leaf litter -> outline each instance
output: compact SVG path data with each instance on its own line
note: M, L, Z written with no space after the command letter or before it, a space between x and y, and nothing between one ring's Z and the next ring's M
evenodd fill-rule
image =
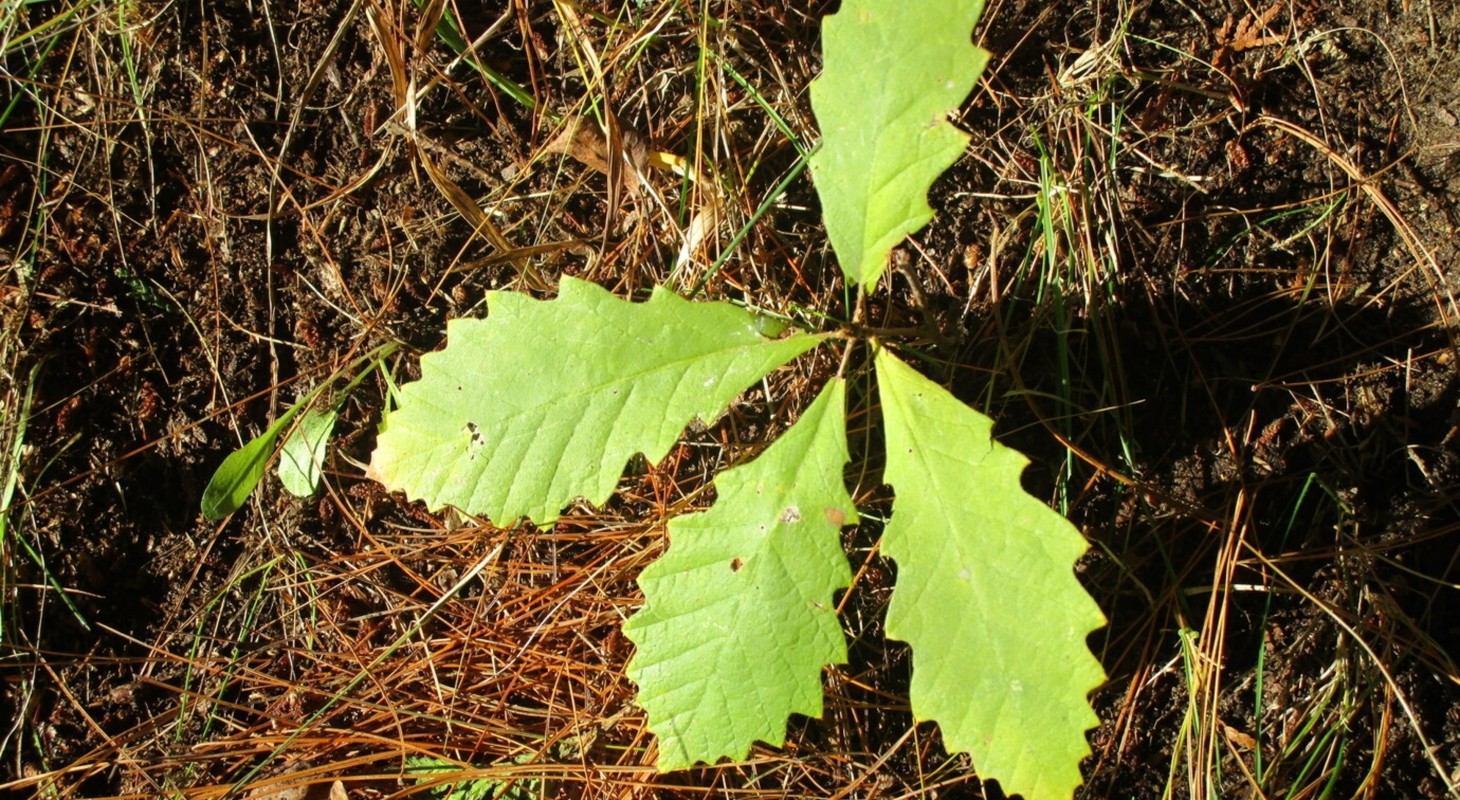
M8 527L45 558L12 557L6 641L24 664L3 703L23 728L6 742L7 788L99 796L213 792L295 730L295 750L327 784L347 774L354 797L399 791L402 748L554 778L567 796L705 796L731 785L743 794L819 796L844 792L996 797L908 716L906 651L875 646L882 604L874 519L854 542L848 665L829 671L826 722L793 721L785 754L758 750L756 770L723 767L652 780L634 755L646 742L622 671L634 648L612 632L641 601L632 580L662 543L661 514L705 507L708 475L775 437L775 425L754 402L809 403L803 388L836 368L819 361L777 379L653 464L636 465L604 508L571 508L552 530L511 538L492 526L448 521L371 489L343 466L316 502L287 500L265 482L261 515L245 511L222 533L195 515L203 485L222 457L278 417L262 388L337 365L362 331L383 329L428 352L445 326L516 276L506 263L448 273L453 261L493 255L365 111L395 108L371 27L345 43L289 148L281 179L302 207L346 184L353 192L270 222L280 247L265 261L265 222L237 217L265 205L278 132L350 4L323 3L258 18L170 7L121 28L147 82L127 86L125 69L93 74L94 100L54 93L96 63L62 59L71 44L122 52L115 35L62 39L49 57L20 43L6 55L38 65L40 106L19 102L7 126L22 157L2 180L6 222L5 404L15 409L37 364L35 416L19 448L24 499L11 502ZM1097 546L1078 572L1112 621L1099 656L1113 680L1097 697L1102 722L1082 771L1096 796L1247 792L1246 766L1265 787L1334 785L1340 795L1441 796L1456 758L1454 665L1454 357L1424 274L1363 194L1381 190L1441 266L1455 263L1453 141L1455 11L1438 4L1291 4L1267 24L1287 43L1236 49L1211 70L1229 4L1195 2L1189 15L1132 14L1080 4L1001 4L978 30L994 71L958 116L977 139L929 198L938 215L869 312L912 329L933 322L932 356L975 368L947 373L959 399L986 398L999 437L1034 457L1024 483L1061 505ZM696 53L677 43L707 40L800 133L810 135L804 90L815 71L815 14L745 3L721 29L644 4L641 18L586 27L603 40L668 21L641 61L601 46L622 86L618 116L668 149L691 155L694 141L739 192L725 212L734 228L796 158L725 80L733 113L696 119ZM453 73L415 109L428 131L460 155L439 168L521 239L596 239L603 227L600 175L572 196L545 170L522 170L538 147L532 117L471 75ZM708 290L752 293L762 305L822 304L835 269L816 235L810 185L794 181ZM479 51L549 103L568 108L589 91L556 49L552 15L528 13ZM541 258L544 273L590 273L606 282L663 270L651 216L613 242L628 249L603 263L568 249ZM478 584L446 602L410 649L393 653L320 718L310 715L499 543ZM373 381L374 397L341 410L342 454L361 463L389 387ZM1116 68L1053 84L1049 74L1099 45ZM1245 124L1258 111L1302 127L1330 152L1279 128ZM11 19L32 29L67 4L46 4ZM680 186L652 170L655 189L673 202ZM1205 630L1184 664L1180 630ZM405 35L412 19L384 19L379 29ZM1079 255L1080 271L1059 272L1059 254ZM468 41L494 21L465 18ZM857 503L875 510L879 495L858 487ZM1030 193L1056 198L1039 217ZM42 30L74 38L84 26ZM375 179L351 183L380 159ZM1223 574L1234 591L1209 592Z

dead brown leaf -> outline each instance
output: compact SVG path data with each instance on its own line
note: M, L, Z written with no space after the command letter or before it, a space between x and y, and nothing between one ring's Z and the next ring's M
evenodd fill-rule
M588 118L579 118L566 126L546 147L547 152L564 154L601 174L610 175L612 163L608 139L601 127ZM649 148L647 139L636 131L621 127L620 133L624 158L631 168L630 172L620 174L621 190L631 192L639 185L637 174L643 172L649 165Z

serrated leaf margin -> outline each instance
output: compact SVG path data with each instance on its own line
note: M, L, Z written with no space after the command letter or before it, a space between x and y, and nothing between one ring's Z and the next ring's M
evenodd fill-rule
M951 124L949 117L970 93L990 55L970 42L972 31L983 11L983 0L904 0L844 0L838 12L823 18L823 72L810 86L811 105L822 133L821 145L810 163L828 234L847 280L872 291L886 266L890 251L908 235L924 227L934 214L925 197L933 182L962 154L970 137Z
M626 670L639 687L638 703L648 712L649 727L659 737L658 768L664 772L728 758L743 761L755 740L778 746L784 744L787 718L792 712L819 718L823 710L822 667L846 660L846 644L834 606L833 594L851 584L851 572L839 539L841 527L857 523L856 509L841 477L849 458L845 428L845 380L833 379L795 423L753 461L725 471L713 479L719 497L709 511L678 517L669 523L670 550L640 575L646 605L626 622L623 631L639 648Z
M993 423L881 347L874 358L888 454L885 477L895 493L891 520L883 536L882 553L898 563L898 575L887 617L887 636L910 643L914 657L910 701L916 719L937 721L949 750L969 752L981 777L997 779L1004 790L1034 800L1066 800L1081 783L1080 760L1090 752L1084 732L1099 723L1086 698L1104 679L1103 670L1086 645L1087 635L1105 624L1105 617L1074 576L1073 566L1088 544L1069 521L1023 491L1019 479L1028 459L991 438Z
M555 521L562 508L580 498L597 506L610 497L628 460L637 453L653 464L663 457L693 419L713 420L747 387L829 336L798 332L775 338L758 315L724 302L693 303L659 285L647 303L631 303L590 282L564 276L556 300L539 300L514 292L490 292L488 318L449 320L447 348L421 357L421 379L399 387L399 405L382 420L367 476L426 504L433 511L449 505L504 525L524 517L542 526ZM558 373L577 375L587 382L544 397L544 387L558 388L548 377ZM689 357L658 352L692 338L711 351ZM673 378L670 397L643 390L655 378ZM622 371L599 359L605 353L632 363ZM598 425L583 422L589 413L601 417Z

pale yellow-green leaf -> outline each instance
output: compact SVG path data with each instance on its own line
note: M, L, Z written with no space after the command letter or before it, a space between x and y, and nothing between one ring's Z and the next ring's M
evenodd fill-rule
M329 439L335 424L337 416L336 411L311 408L303 412L295 426L286 437L281 449L276 469L281 482L285 489L296 497L311 497L317 490L320 482Z
M977 773L1030 800L1067 800L1081 781L1079 762L1089 751L1084 732L1098 723L1086 696L1104 680L1103 670L1086 645L1087 636L1105 623L1101 611L1076 579L1072 567L1088 545L1070 522L1022 490L1019 479L1028 459L992 439L992 422L883 349L874 357L888 447L885 477L895 493L891 519L883 537L882 552L897 562L898 576L887 618L887 635L910 644L913 655L910 700L916 719L937 721L949 750L970 752Z
M421 357L421 380L401 386L399 406L384 419L368 474L434 509L449 505L504 525L524 516L541 525L554 521L565 506L579 498L600 504L610 496L629 458L640 452L652 463L663 457L691 420L713 421L741 391L780 365L821 342L825 336L797 333L786 335L749 311L721 302L691 303L660 286L646 303L630 303L589 282L564 277L557 298L547 302L514 292L490 292L488 318L450 320L447 348Z
M971 43L972 30L983 10L983 0L843 0L839 12L823 19L823 74L810 85L811 104L822 133L821 146L810 162L829 237L847 279L871 290L886 267L891 249L930 220L933 213L925 197L930 186L963 152L969 137L947 120L968 95L987 62L988 54Z
M842 526L856 523L856 511L842 481L847 457L843 380L834 380L791 428L754 461L722 473L715 481L719 497L710 511L676 518L668 525L669 551L640 575L647 605L627 621L623 631L638 647L627 673L639 686L638 702L648 713L649 727L659 736L658 765L661 770L680 769L726 757L742 760L756 740L779 746L785 739L787 717L793 712L818 717L822 711L821 668L846 660L846 643L834 610L835 593L850 584L851 575L839 535Z

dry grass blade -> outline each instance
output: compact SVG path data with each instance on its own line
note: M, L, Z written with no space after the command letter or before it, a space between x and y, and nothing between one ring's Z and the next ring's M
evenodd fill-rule
M505 237L501 231L466 192L446 175L434 161L421 137L417 136L414 140L418 146L416 152L419 160L433 184L471 226L474 235L482 235L495 247L500 255L514 265L528 288L541 291L551 288L547 282L525 258Z
M1460 310L1446 274L1433 254L1420 238L1410 223L1376 183L1348 159L1330 147L1318 137L1300 126L1278 118L1264 116L1258 120L1258 124L1274 127L1296 137L1316 150L1346 173L1392 224L1415 261L1415 268L1423 270L1432 292L1445 330L1450 333L1452 354L1460 358L1460 345L1453 336L1460 321ZM1394 283L1402 283L1405 276L1401 276Z
M500 229L470 196L437 165L430 151L435 147L418 131L416 109L420 99L415 89L417 82L397 32L401 30L400 24L382 7L377 5L368 17L391 72L395 106L392 117L404 120L406 135L413 146L412 151L425 171L430 181L470 226L474 236L482 236L496 249L499 256L514 266L528 288L541 291L549 288L547 282L507 238ZM438 0L428 6L419 21L414 46L417 51L424 51L440 24L446 7L442 0Z
M607 249L609 232L615 227L626 183L631 183L641 157L625 147L629 142L613 109L613 94L602 63L595 46L585 31L581 18L574 8L562 0L554 0L554 7L571 39L575 56L588 65L594 85L588 87L590 91L597 91L601 99L597 109L603 124L603 165L608 185L607 212L603 244ZM580 129L581 124L569 124L574 132ZM630 170L626 176L625 167Z

